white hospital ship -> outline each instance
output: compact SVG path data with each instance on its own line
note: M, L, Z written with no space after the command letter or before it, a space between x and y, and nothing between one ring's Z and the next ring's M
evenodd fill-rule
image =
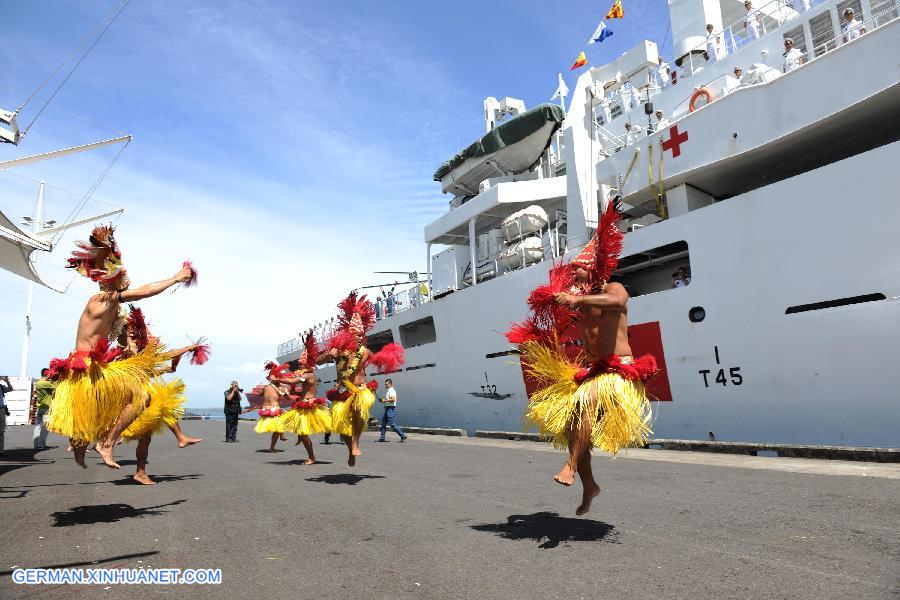
M663 369L653 385L656 437L900 447L900 398L894 377L900 363L900 195L900 22L896 0L775 0L746 11L741 0L669 0L676 60L660 71L657 45L646 40L607 65L587 68L569 95L568 110L549 103L529 110L515 98L485 100L486 134L443 165L434 176L450 199L448 212L425 227L429 287L415 285L395 296L391 314L380 319L369 337L372 348L394 340L406 346L406 365L390 375L401 394L399 405L403 424L519 432L527 396L518 357L503 336L510 323L525 317L528 291L546 280L554 260L570 260L591 237L601 210L617 194L624 204L624 249L618 275L630 288L630 334L634 353L653 352ZM279 361L298 357L300 338L279 345ZM672 285L679 266L690 275L689 284ZM326 388L335 381L331 365L319 374ZM799 53L785 55L788 36ZM715 27L708 46L706 23ZM626 121L638 135L626 137ZM663 110L662 126L654 111Z

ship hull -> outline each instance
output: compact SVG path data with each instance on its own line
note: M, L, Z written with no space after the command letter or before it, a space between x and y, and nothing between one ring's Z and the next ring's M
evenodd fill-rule
M707 439L712 434L717 440L900 447L900 405L894 377L900 357L900 255L895 242L900 206L895 197L900 181L895 165L900 148L899 141L625 235L624 256L682 241L688 244L692 282L687 288L667 289L633 298L628 306L631 324L657 324L671 399L654 402L654 431L657 438ZM544 262L454 293L378 322L374 332L392 329L394 340L404 342L400 326L432 317L436 341L407 348L404 370L390 375L399 394L399 420L410 425L508 431L521 431L527 396L518 359L503 336L510 323L525 317L527 293L546 280L550 262ZM693 323L688 316L695 307L702 307L706 318ZM326 386L334 382L333 367L320 376ZM857 303L834 306L853 298Z

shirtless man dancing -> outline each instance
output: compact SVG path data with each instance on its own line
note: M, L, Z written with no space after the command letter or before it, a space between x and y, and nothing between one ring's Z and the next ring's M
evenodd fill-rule
M278 365L271 360L265 366L269 383L263 389L263 402L258 410L259 418L254 429L255 433L271 433L271 440L268 452L281 452L275 448L277 442L283 437L284 429L278 418L285 412L281 407L280 400L288 394L287 387L300 382L300 377L291 374L289 364Z
M396 370L403 362L403 348L397 344L388 344L375 355L365 345L365 333L374 325L375 319L374 307L365 296L359 297L353 292L339 304L338 327L329 343L330 348L323 361L334 361L339 385L328 392L328 398L332 403L332 430L340 435L348 448L348 466L355 466L356 458L362 455L359 442L371 408L375 401L375 395L366 385L366 365L372 362L382 373Z
M48 429L69 438L74 450L76 463L86 469L85 454L89 442L98 440L97 449L104 463L111 468L119 468L113 457L113 448L120 435L140 413L147 398L144 386L154 376L165 358L154 344L133 357L117 360L118 350L109 351L109 342L118 338L127 317L122 303L138 301L157 295L177 284L193 282L195 272L187 263L171 278L132 289L110 226L101 226L94 229L88 241L79 243L79 248L69 260L69 267L98 283L101 291L90 298L79 320L74 351L65 359L54 359L50 366L51 373L58 381L53 403L48 415Z
M535 330L535 335L520 344L522 364L542 385L531 397L526 420L551 439L555 446L568 448L567 462L553 480L570 487L577 472L583 484L583 498L575 513L581 516L589 511L593 499L601 492L591 470L591 448L595 447L613 453L624 447L643 444L649 432L650 408L643 383L657 370L655 360L650 354L634 359L628 340L627 306L628 292L622 284L608 281L615 267L621 246L621 235L617 227L619 214L611 202L601 222L597 235L568 268L574 279L571 289L550 294L551 302L572 309L570 323L557 323L559 330L545 333ZM583 354L573 361L560 346L559 331L574 322L583 345ZM559 373L569 373L570 380L558 381Z

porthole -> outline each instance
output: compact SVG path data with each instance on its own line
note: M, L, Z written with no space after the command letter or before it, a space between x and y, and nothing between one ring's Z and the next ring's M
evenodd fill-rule
M689 321L696 323L701 322L705 319L706 313L703 307L698 306L690 309L689 314Z

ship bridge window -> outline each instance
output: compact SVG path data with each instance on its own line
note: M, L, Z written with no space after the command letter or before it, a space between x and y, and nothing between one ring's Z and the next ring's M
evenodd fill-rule
M690 285L692 277L688 244L683 240L621 258L612 279L625 285L631 297L639 296Z
M400 334L402 345L407 348L428 344L436 341L436 332L433 317L430 316L423 319L417 320L400 326Z
M382 331L366 336L366 346L371 352L376 353L382 349L386 345L394 342L393 332L390 329Z

